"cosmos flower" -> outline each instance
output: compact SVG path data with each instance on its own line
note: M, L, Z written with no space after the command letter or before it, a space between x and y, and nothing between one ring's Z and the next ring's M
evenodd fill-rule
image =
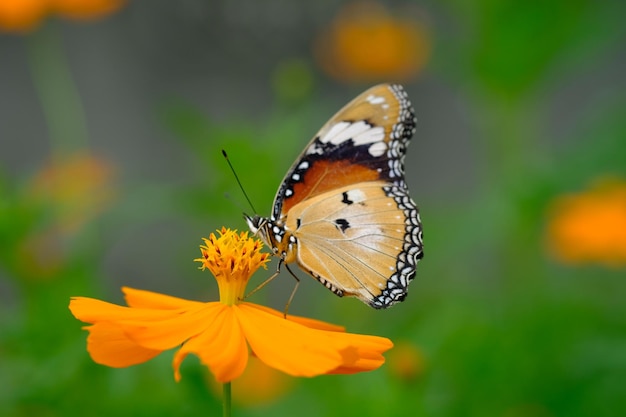
M559 261L570 264L596 263L614 267L626 266L626 181L615 179L598 182L588 190L575 194L560 196L551 205L548 220L546 239L549 252Z
M113 204L116 193L116 168L109 162L84 150L69 154L59 154L47 161L22 185L15 188L15 192L7 193L0 197L5 206L0 211L0 234L4 239L4 244L11 260L9 268L12 276L28 282L40 282L62 278L63 270L72 258L73 242L85 237L97 219Z
M222 229L217 236L212 233L201 248L202 257L196 260L202 263L201 269L210 269L218 282L220 302L198 302L141 290L123 288L128 308L89 298L77 297L71 299L70 309L76 318L91 325L84 327L89 331L87 350L95 362L112 367L124 367L145 362L165 350L178 348L173 360L175 379L180 380L180 364L188 354L195 354L210 370L218 382L229 382L239 377L245 370L250 353L271 367L293 376L312 376L335 373L348 374L376 369L385 362L382 353L394 346L390 340L380 337L345 333L341 327L311 319L292 316L285 318L282 312L242 300L250 276L268 261L268 254L261 252L262 242L248 237L247 233Z
M126 0L0 0L0 30L20 33L27 32L36 28L45 17L49 15L57 15L72 19L80 20L93 19L98 17L107 15L121 8L124 4Z
M115 176L114 166L106 160L83 151L51 160L39 170L29 183L26 189L26 197L32 205L44 208L50 215L55 229L64 235L69 235L75 233L106 209L111 203L115 194L113 180Z
M425 355L419 347L410 341L404 340L397 343L388 358L388 364L387 366L388 372L398 380L406 383L410 383L415 381L424 376L426 369L426 362Z
M378 82L384 80L407 81L415 77L425 65L430 55L431 43L427 28L416 19L407 14L400 16L391 13L381 4L374 2L355 2L343 7L329 26L321 31L314 45L315 56L320 66L327 74L340 81L361 82Z

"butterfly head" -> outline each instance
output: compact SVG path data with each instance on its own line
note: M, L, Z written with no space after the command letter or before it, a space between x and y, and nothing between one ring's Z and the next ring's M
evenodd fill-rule
M258 236L267 243L267 228L269 219L258 215L250 216L244 213L244 218L248 225L250 230L253 234Z
M257 215L251 216L244 214L244 217L252 233L259 237L266 245L270 247L274 255L281 257L286 262L293 262L295 259L295 238L291 233L287 233L284 226L280 222L276 222L269 218Z
M252 233L260 238L264 243L270 247L276 255L278 251L275 240L271 232L272 226L270 219L258 215L250 216L244 213L244 218L248 224L249 228Z

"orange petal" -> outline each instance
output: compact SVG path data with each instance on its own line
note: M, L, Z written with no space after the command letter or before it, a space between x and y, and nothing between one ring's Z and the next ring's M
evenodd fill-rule
M89 335L87 339L87 349L94 362L104 365L112 367L120 368L142 363L158 355L162 351L143 348L135 343L126 336L122 329L110 323L102 322L84 328L89 331Z
M72 297L70 303L69 308L74 316L79 320L89 323L95 323L99 321L138 320L146 321L157 320L162 320L172 316L172 310L162 310L138 309L121 306L95 299L83 297Z
M217 381L220 382L227 382L237 378L244 372L248 359L248 347L241 327L231 307L227 309L224 315L224 321L219 332L213 342L215 352L211 354L209 351L200 351L199 355L203 363L209 366Z
M219 309L225 308L224 304L216 303L200 303L192 302L192 308L186 309L168 309L164 310L124 307L94 299L79 297L74 297L70 303L70 309L76 318L87 323L108 322L113 323L117 326L136 344L148 349L165 350L178 346L190 338L204 331L210 323Z
M327 331L338 332L345 332L345 327L310 318L289 315L286 319L310 328L315 329ZM282 312L281 315L282 318Z
M389 339L376 336L344 333L340 333L335 337L342 339L352 347L341 351L344 361L342 365L329 373L334 374L349 374L377 369L384 364L385 359L382 353L392 348L393 344Z
M329 331L344 332L345 328L342 326L332 324L318 320L313 319L299 316L289 315L286 318L286 319L300 324L310 328ZM240 303L243 304L249 304L255 308L267 312L276 316L277 317L284 318L284 313L271 308L255 304L249 303Z
M368 358L359 357L357 360L350 360L350 365L343 365L336 368L328 374L352 374L360 372L371 371L377 369L385 363L385 359L381 356L377 358L366 359ZM356 355L362 355L362 352L357 352ZM351 353L350 356L354 355L354 353Z
M192 338L184 344L174 357L173 364L175 371L175 377L178 382L180 378L179 367L183 359L190 353L196 354L200 359L202 363L209 367L218 382L228 382L240 376L246 367L248 359L248 351L245 337L231 306L222 305L227 308L221 309L218 315L214 317L208 328L202 333Z
M127 287L122 287L122 292L124 293L126 301L129 307L140 308L167 309L188 309L204 303L187 300L180 298L143 290L139 290Z
M344 361L339 351L348 347L344 342L330 336L342 334L335 332L326 332L305 327L267 312L249 303L243 303L233 307L250 346L256 356L267 364L288 374L295 376L313 376L326 373L341 366Z
M241 323L251 348L258 357L269 365L295 376L311 376L326 373L353 373L373 370L381 366L386 361L382 354L393 347L391 340L383 337L310 329L292 324L273 313L267 312L267 308L248 303L242 303L238 307L244 314ZM331 369L325 369L326 365L334 361L338 361ZM263 318L266 313L273 319Z
M124 320L116 323L123 326L124 330L129 337L138 344L147 348L163 350L175 347L183 343L187 340L206 331L214 323L212 323L227 306L218 302L212 302L208 303L200 303L196 306L188 310L164 310L170 315L158 321Z

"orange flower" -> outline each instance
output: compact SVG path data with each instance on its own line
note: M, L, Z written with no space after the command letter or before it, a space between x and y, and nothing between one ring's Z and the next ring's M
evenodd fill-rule
M593 263L598 263L610 266L626 266L626 182L619 180L611 180L598 183L586 192L559 197L552 205L548 221L547 234L547 245L550 252L555 258L563 262L572 264Z
M73 19L92 19L109 14L121 8L126 0L0 0L0 30L4 30L14 32L26 32L35 28L47 14L56 14Z
M180 380L179 365L188 354L193 353L209 368L218 382L229 382L240 376L246 367L250 349L255 356L268 365L293 376L312 376L331 373L352 373L376 369L384 363L382 353L392 347L391 341L380 337L343 333L340 327L310 319L291 316L285 319L282 312L241 300L250 276L268 261L268 254L260 252L263 243L248 237L247 232L237 233L228 229L222 229L218 238L213 233L202 248L202 269L207 268L214 274L220 288L220 302L197 302L145 291L123 288L129 308L78 296L70 301L70 309L76 318L90 324L87 348L93 360L101 364L113 367L123 367L144 362L165 350L180 346L173 359L175 379Z
M252 355L249 359L245 372L233 383L232 398L233 403L237 404L244 407L257 407L261 405L269 404L284 396L290 391L294 384L295 379L270 367ZM208 378L208 383L212 391L218 396L223 394L222 389L224 388L213 378Z
M27 189L28 197L49 209L55 220L55 225L61 232L68 234L77 231L80 227L99 214L112 201L113 193L111 182L114 173L112 166L106 161L84 152L79 152L53 161L36 174Z
M27 281L36 282L59 278L58 273L66 266L70 253L72 239L77 236L112 203L115 192L113 180L115 174L113 166L105 160L83 151L68 155L59 155L39 169L20 191L16 200L18 207L30 216L28 226L14 241L15 254L13 266L16 275Z
M370 2L357 2L344 7L337 16L332 24L321 33L314 45L316 57L322 69L335 78L341 81L373 82L390 79L397 81L405 81L415 77L424 66L430 54L430 43L427 31L418 21L409 17L397 17L390 15L381 4Z
M425 357L421 350L414 344L408 341L403 341L395 345L394 349L389 356L388 361L388 369L390 373L398 379L405 382L413 382L424 374L426 367Z

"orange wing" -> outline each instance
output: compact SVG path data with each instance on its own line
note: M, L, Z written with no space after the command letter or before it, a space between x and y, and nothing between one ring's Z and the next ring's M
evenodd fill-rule
M288 172L278 190L270 218L245 216L250 228L261 237L284 262L295 262L337 295L353 295L375 308L385 308L405 299L409 282L414 277L417 261L423 257L422 229L417 207L410 197L404 179L404 157L408 143L415 130L415 117L406 93L400 85L381 84L361 94L329 120L307 146Z
M337 113L322 127L287 173L275 197L271 220L277 220L284 217L294 205L305 200L348 184L353 184L365 181L387 180L405 188L403 163L406 147L415 129L415 117L405 91L398 85L382 84L369 89L357 97Z
M403 269L398 269L398 256L405 250L405 236L407 232L407 215L417 215L400 209L395 200L385 192L386 183L382 181L349 185L331 192L320 194L293 207L289 214L286 229L291 230L298 242L297 249L297 263L305 270L327 287L337 294L355 296L367 304L373 304L387 289L387 282L394 276L402 284L397 292L395 301L404 296L407 287L415 272L414 264L406 262ZM414 255L421 252L421 245L415 247ZM346 199L352 204L345 204Z

